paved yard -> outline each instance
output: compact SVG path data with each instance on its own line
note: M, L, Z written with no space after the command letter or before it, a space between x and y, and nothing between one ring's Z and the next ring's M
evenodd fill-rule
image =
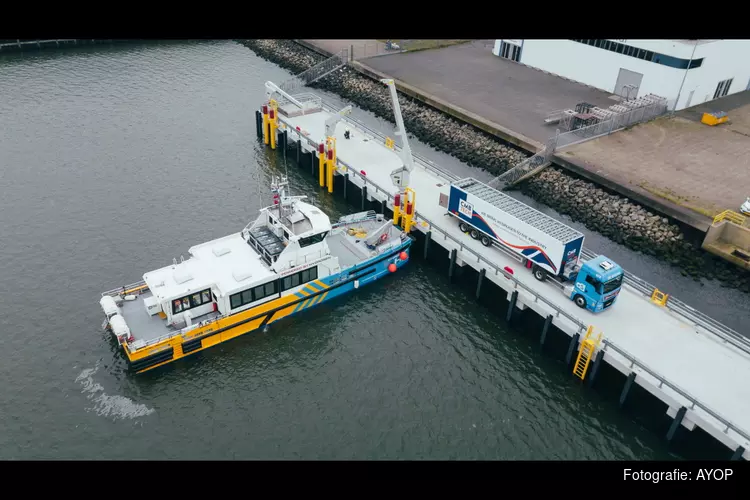
M544 125L543 119L552 111L574 107L578 103L584 101L605 108L618 102L608 98L611 94L497 57L491 53L491 47L482 40L471 43L424 51L388 55L365 60L366 65L444 100L483 117L511 130L542 143L555 134L555 126Z
M750 193L750 92L746 91L679 112L672 118L665 117L566 149L558 155L602 176L633 189L639 188L653 195L710 217L726 209L737 210ZM699 122L703 111L722 110L728 112L731 123L710 127Z

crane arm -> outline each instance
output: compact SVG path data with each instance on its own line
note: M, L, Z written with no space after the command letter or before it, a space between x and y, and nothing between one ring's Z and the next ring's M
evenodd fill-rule
M405 128L398 99L397 90L393 79L382 79L381 82L386 84L389 88L393 104L395 119L397 127L395 134L401 137L402 141L402 145L400 155L403 166L391 172L390 176L393 184L403 192L409 187L410 181L410 173L414 168L414 164L411 150Z
M267 98L269 101L274 93L278 93L282 96L301 109L303 108L303 104L301 103L279 87L272 82L268 81L266 83L265 81L266 93Z
M393 104L394 112L397 128L395 132L396 135L401 137L402 141L401 157L405 167L410 172L414 169L414 165L411 150L406 133L400 106L398 99L396 86L393 79L382 79L381 82L385 83L389 88Z
M337 124L343 117L348 115L351 113L352 107L350 104L326 120L325 125L325 137L332 137L335 130Z

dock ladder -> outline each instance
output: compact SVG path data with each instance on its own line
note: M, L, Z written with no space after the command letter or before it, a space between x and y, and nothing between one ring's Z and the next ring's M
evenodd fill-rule
M595 340L592 336L593 332L593 326L589 326L585 337L582 342L576 362L573 371L574 375L584 381L592 356L601 342L602 335L601 331Z

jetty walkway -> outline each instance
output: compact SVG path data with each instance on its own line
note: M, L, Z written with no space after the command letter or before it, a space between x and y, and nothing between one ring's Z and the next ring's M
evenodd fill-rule
M461 232L456 221L446 216L446 209L440 205L441 195L447 195L454 176L430 161L417 157L417 168L411 175L411 187L416 191L416 223L414 233L423 235L425 255L436 244L449 252L449 275L453 275L457 267L469 266L478 273L477 296L486 280L508 293L508 320L517 310L531 309L545 320L541 335L541 343L552 325L571 338L566 360L570 366L589 330L603 334L603 341L591 356L591 369L582 377L592 383L604 362L626 376L620 402L625 400L633 382L666 404L673 423L667 436L670 440L680 426L692 430L697 426L734 451L733 459L750 456L750 387L745 382L750 376L750 342L740 334L671 297L665 306L651 300L654 288L630 274L614 307L597 314L580 309L551 282L539 282L513 258L496 247L487 248ZM402 166L398 145L389 147L385 136L350 118L344 118L335 131L336 145L335 185L361 193L361 208L377 207L392 210L395 190L390 178L391 171ZM278 146L283 152L296 151L299 165L316 176L318 146L324 142L325 121L338 112L318 97L310 97L306 99L319 99L319 104L301 114L280 108ZM261 116L257 111L258 135L262 135ZM594 255L587 249L583 257L590 258ZM348 139L343 135L347 128L352 132Z

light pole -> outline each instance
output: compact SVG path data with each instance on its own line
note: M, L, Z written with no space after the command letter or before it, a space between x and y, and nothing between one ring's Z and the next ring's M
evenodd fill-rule
M695 53L696 47L697 49L698 40L694 40L694 46L689 63L685 71L681 85L672 111L674 113L678 104L682 89L684 85L686 77L690 68Z

